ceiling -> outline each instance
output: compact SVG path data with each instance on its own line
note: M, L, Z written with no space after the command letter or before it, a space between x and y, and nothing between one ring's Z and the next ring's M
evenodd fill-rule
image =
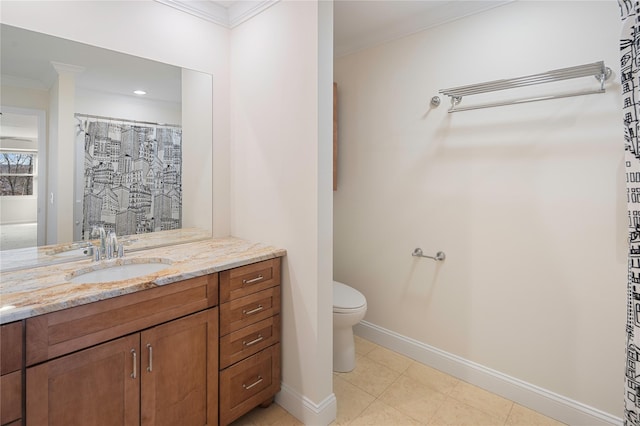
M180 69L175 67L26 30L2 25L1 40L1 72L4 83L28 85L44 89L50 88L57 76L51 61L78 66L82 71L75 76L78 87L91 88L99 87L123 95L130 95L134 89L142 88L148 92L147 99L180 102L180 85L166 83L180 81ZM340 56L480 12L508 3L514 0L452 0L446 1L424 0L334 0L334 51L336 56ZM174 7L189 5L190 10L179 9L206 19L213 20L211 5L228 11L231 18L242 11L246 20L250 12L256 14L276 3L278 0L249 1L245 0L156 0L163 4ZM200 12L194 12L197 4Z
M515 1L514 0L343 0L334 0L334 56L341 56L368 47L402 37L429 28ZM154 0L158 2L217 24L232 28L260 13L280 1L302 1L300 0Z
M334 56L341 56L382 43L396 39L461 18L475 14L509 3L515 0L490 1L478 0L451 0L447 1L425 0L389 0L385 1L375 0L334 0Z
M133 90L140 89L147 91L147 99L181 103L180 83L181 79L181 68L68 40L3 24L0 30L0 52L1 60L0 67L3 83L48 90L56 80L57 74L53 63L58 63L64 68L78 71L75 75L76 87L97 90L133 97Z
M3 84L49 89L57 76L51 61L79 67L75 78L77 86L83 88L100 88L104 91L130 96L133 90L141 88L148 92L147 98L170 102L180 102L180 68L13 27L2 24L0 53ZM515 0L452 0L446 1L424 0L334 0L334 56L341 56L467 16L509 3ZM231 28L261 12L279 1L294 1L290 0L155 0L161 3L213 22L220 23L220 12L227 16L225 25ZM4 130L10 129L8 116L3 119Z

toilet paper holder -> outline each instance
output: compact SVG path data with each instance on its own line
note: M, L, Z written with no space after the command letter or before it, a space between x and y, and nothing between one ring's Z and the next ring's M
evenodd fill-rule
M438 251L435 256L436 257L427 255L424 254L421 248L415 248L413 252L412 251L412 256L418 257L422 257L432 259L436 261L443 261L447 258L446 257L445 253L441 251Z

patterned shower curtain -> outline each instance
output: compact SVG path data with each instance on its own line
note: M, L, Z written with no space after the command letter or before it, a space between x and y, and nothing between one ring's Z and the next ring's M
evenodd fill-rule
M625 154L629 236L627 320L626 363L624 393L624 425L640 425L640 139L638 135L640 128L640 56L638 51L640 47L640 0L618 0L623 24L620 38L621 60L621 79L623 102L623 120L625 136Z

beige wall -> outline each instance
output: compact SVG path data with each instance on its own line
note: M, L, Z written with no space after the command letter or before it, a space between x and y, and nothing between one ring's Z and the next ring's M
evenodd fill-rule
M232 134L231 171L232 202L231 227L233 235L278 245L287 249L283 277L283 390L278 401L308 424L328 424L335 415L335 399L332 393L332 285L331 147L332 3L298 2L287 1L278 3L233 30L231 36L231 130Z
M360 290L369 300L365 321L604 412L622 418L626 297L626 212L619 76L619 11L616 2L517 2L335 60L335 76L339 89L339 187L334 199L334 277ZM602 60L615 72L605 94L448 114L448 97L434 110L428 102L440 89L567 67ZM442 264L410 256L416 246L431 255L442 249L448 257ZM596 80L585 79L582 88L597 88ZM568 82L552 90L562 91L574 85ZM488 100L508 95L494 94ZM462 102L474 103L472 96Z

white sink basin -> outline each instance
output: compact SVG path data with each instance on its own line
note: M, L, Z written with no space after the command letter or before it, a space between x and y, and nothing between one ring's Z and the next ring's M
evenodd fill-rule
M99 269L80 272L69 278L69 281L76 284L87 283L101 283L125 280L145 276L162 270L171 266L167 263L151 262L144 262L140 263L130 263L109 265Z
M87 256L87 252L88 248L86 247L80 247L82 248L77 248L55 252L48 253L49 255L57 257L74 257Z

